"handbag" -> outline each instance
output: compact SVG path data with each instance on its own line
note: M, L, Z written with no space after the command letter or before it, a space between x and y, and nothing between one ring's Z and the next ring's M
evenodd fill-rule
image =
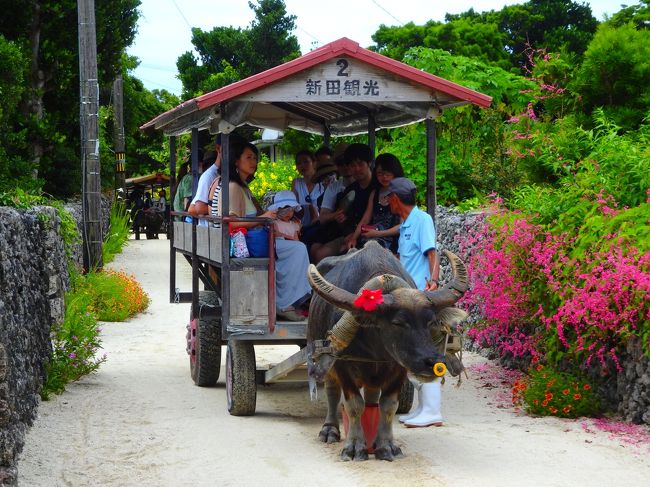
M269 231L267 227L259 227L257 228L249 229L245 237L247 246L251 257L264 258L269 257Z
M238 258L246 258L250 256L250 253L248 248L246 239L247 231L245 228L236 228L230 230L230 256Z

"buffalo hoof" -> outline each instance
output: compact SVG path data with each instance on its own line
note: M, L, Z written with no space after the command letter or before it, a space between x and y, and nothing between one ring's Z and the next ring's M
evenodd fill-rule
M392 461L396 458L401 458L404 456L400 448L392 444L389 444L380 448L376 448L374 453L376 459L381 460Z
M340 432L338 426L325 424L320 431L319 436L320 441L327 443L334 443L340 441Z
M352 443L348 445L342 450L341 455L341 459L344 461L363 461L368 460L368 451L365 445L365 441L356 443Z

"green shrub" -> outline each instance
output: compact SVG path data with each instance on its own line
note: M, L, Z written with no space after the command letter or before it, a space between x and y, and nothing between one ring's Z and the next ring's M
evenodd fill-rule
M91 296L82 290L74 290L66 294L64 322L53 326L51 331L53 351L52 357L46 365L46 379L40 395L44 400L48 400L52 394L59 394L63 392L67 384L95 371L106 359L105 355L99 358L94 357L102 344L99 338L99 329L96 316L89 310L91 302ZM79 275L74 281L84 279Z
M147 308L150 300L138 283L131 277L121 272L104 271L89 273L83 276L76 274L72 276L72 288L65 298L65 314L63 322L52 327L53 356L46 366L46 380L40 395L46 401L53 393L58 394L64 391L67 384L95 371L106 359L105 354L98 359L96 355L101 346L100 331L97 321L123 321Z
M538 416L555 416L569 418L573 418L585 416L589 417L598 415L601 410L600 403L590 382L584 377L566 372L561 372L539 364L531 368L528 375L521 378L513 384L513 404L522 406L530 414Z
M124 204L120 202L115 202L111 208L109 227L102 249L102 257L104 264L114 261L115 255L119 254L129 237L130 231L130 216Z

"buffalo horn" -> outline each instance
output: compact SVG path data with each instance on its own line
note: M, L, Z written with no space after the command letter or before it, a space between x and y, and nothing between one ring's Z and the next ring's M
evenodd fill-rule
M438 309L451 306L457 302L468 289L468 278L467 271L464 264L460 258L448 250L443 251L449 260L452 268L452 280L440 289L433 291L425 291L427 297L434 307Z
M308 271L308 281L315 292L328 302L342 309L350 311L358 311L353 305L353 301L356 299L356 295L341 288L337 287L326 280L318 271L315 265L310 264Z

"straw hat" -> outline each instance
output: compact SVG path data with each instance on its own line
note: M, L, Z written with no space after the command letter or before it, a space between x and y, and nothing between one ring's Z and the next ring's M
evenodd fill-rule
M344 142L341 142L335 147L332 159L335 164L342 164L343 162L343 157L346 149L348 148L349 144Z
M319 164L312 179L316 183L320 182L324 178L329 175L337 172L337 168L332 162L326 161L326 162Z

